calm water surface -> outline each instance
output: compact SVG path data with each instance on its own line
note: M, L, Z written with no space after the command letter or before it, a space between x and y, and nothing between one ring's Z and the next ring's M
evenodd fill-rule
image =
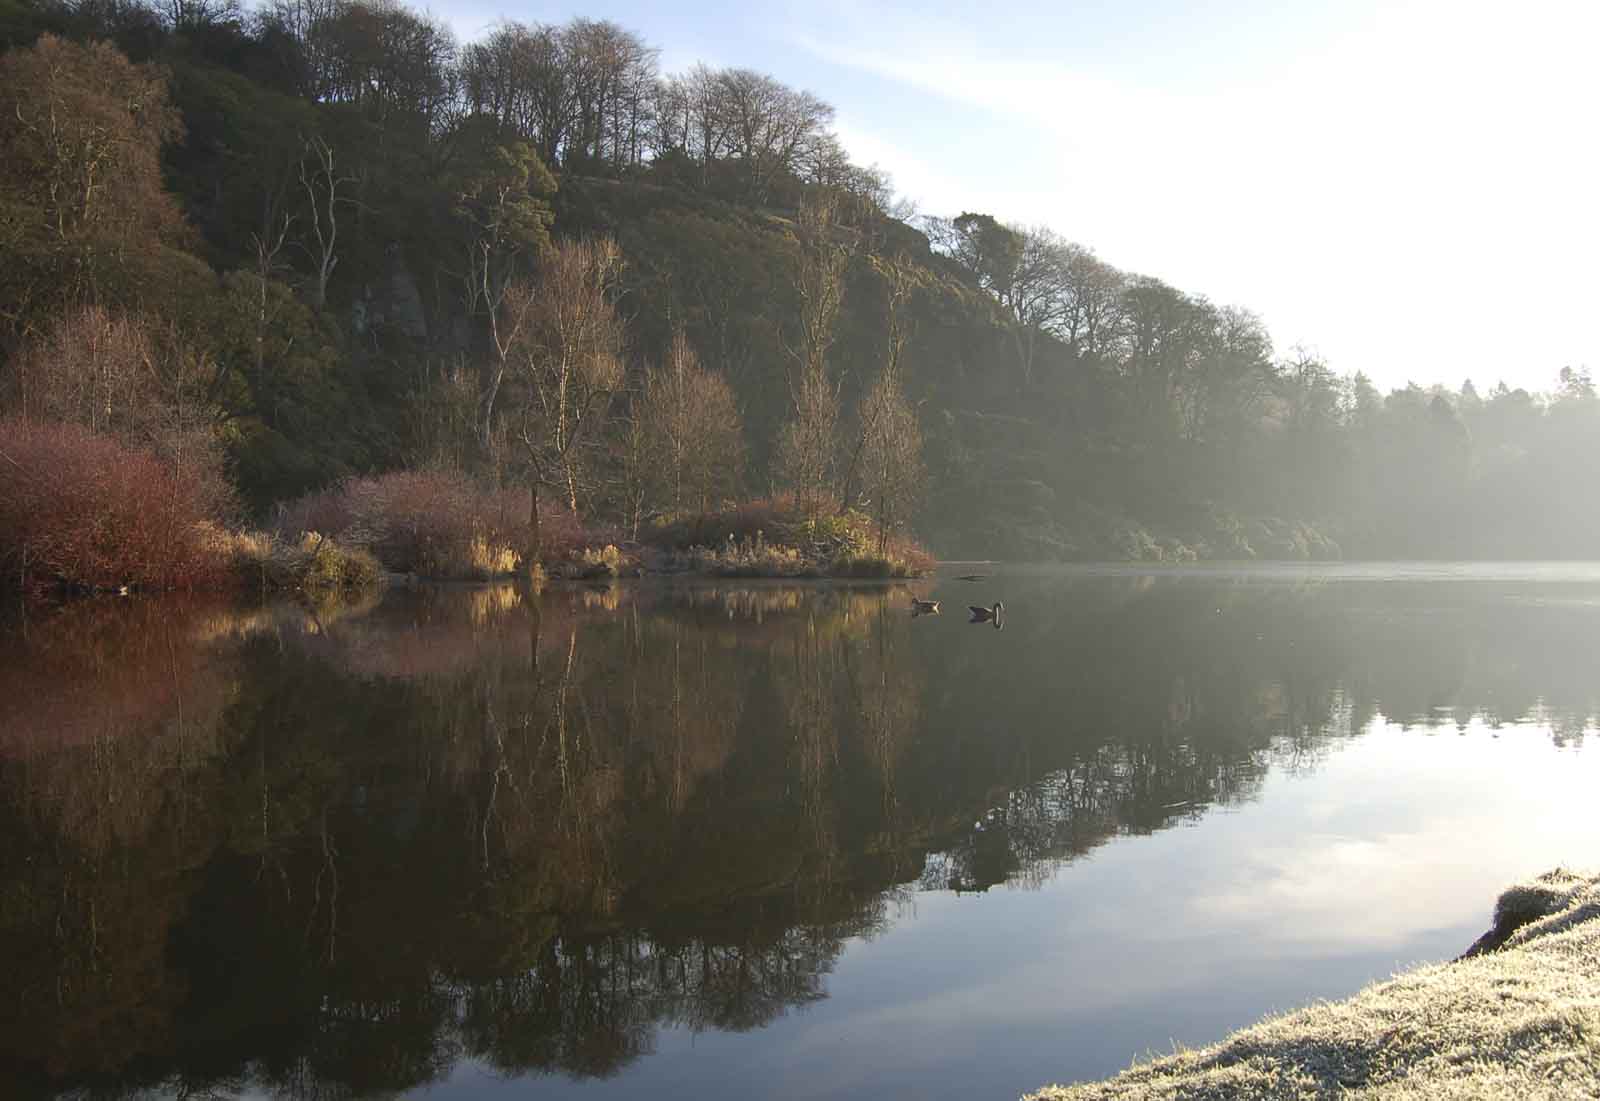
M692 584L553 591L531 604L510 589L398 592L354 606L242 608L181 601L81 604L0 632L0 1096L505 1097L1014 1096L1043 1084L1107 1075L1143 1053L1208 1042L1269 1012L1348 993L1401 967L1456 955L1482 930L1499 887L1558 863L1599 863L1600 566L1535 566L992 570L976 585L944 577L912 588L945 601L943 616L911 618L907 588ZM1005 600L1005 630L967 624L959 606Z

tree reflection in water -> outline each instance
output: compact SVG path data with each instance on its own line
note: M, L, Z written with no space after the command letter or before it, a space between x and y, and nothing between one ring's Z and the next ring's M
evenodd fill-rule
M1436 728L1539 716L1560 740L1582 739L1597 712L1592 603L1519 601L1500 591L1175 581L1081 577L1046 580L1002 635L975 637L909 619L899 590L704 585L555 591L531 602L512 587L396 594L361 606L230 608L187 602L83 604L0 635L0 929L12 994L0 1007L0 1082L27 1096L85 1088L114 1097L152 1086L224 1094L252 1085L292 1097L363 1096L432 1082L468 1056L507 1073L607 1076L652 1049L658 1028L749 1030L826 996L826 977L850 938L882 929L905 892L1035 884L1112 836L1153 831L1253 796L1269 768L1306 769L1378 713Z

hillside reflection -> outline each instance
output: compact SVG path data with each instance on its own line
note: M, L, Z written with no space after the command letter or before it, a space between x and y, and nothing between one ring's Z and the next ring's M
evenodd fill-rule
M1112 837L1158 830L1255 795L1270 769L1308 769L1379 714L1434 729L1539 716L1560 740L1581 739L1600 709L1592 635L1600 609L1579 591L1536 601L1500 589L1045 577L1029 579L1003 634L909 616L904 590L708 586L557 591L531 602L513 588L394 594L362 605L236 609L181 602L80 605L0 635L0 937L12 994L0 1007L0 1085L10 1094L126 1096L148 1088L224 1097L250 1087L302 1098L382 1095L432 1082L469 1057L508 1074L609 1075L651 1051L658 1028L752 1030L827 995L827 975L852 938L884 929L908 892L1035 884Z

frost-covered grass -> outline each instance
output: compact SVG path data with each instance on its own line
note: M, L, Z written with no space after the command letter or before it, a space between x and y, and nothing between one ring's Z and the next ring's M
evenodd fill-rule
M1049 1087L1029 1096L1031 1101L1099 1101L1103 1099L1364 1098L1397 1101L1600 1097L1600 877L1558 870L1506 891L1496 906L1496 927L1458 961L1419 968L1368 988L1344 1001L1316 1005L1245 1028L1214 1046L1155 1059L1103 1082Z

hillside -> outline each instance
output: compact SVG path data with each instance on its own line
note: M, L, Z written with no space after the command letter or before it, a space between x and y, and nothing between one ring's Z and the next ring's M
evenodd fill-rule
M339 0L320 6L69 5L53 0L6 0L0 7L0 229L8 261L0 286L0 412L93 422L95 379L129 378L112 430L144 445L157 421L208 433L252 515L352 475L423 466L462 470L495 487L533 485L587 522L626 529L781 491L850 505L950 558L1073 559L1578 556L1600 554L1600 513L1570 507L1600 451L1600 404L1586 370L1563 370L1553 393L1410 386L1387 395L1298 348L1283 353L1254 314L1106 264L1090 247L978 213L919 218L894 203L892 181L847 159L825 101L743 68L661 73L650 45L617 24L579 18L559 26L505 24L471 44L410 8ZM606 238L617 250L594 285L616 322L601 345L555 348L557 321L537 321L564 250ZM69 119L66 141L41 123ZM567 397L582 383L581 417Z

